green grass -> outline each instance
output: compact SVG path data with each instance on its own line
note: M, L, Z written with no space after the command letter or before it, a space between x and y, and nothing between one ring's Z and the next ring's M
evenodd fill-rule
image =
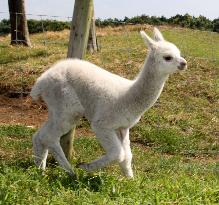
M219 118L218 104L219 100L219 35L209 32L204 32L187 29L163 28L164 36L169 40L177 44L188 61L188 70L171 76L165 86L160 98L152 108L143 116L138 124L130 132L132 144L135 179L131 180L124 179L121 175L118 166L112 166L91 174L76 169L77 179L72 179L66 175L63 170L51 161L44 176L35 168L31 155L31 137L35 130L19 125L0 125L0 204L219 204L219 166L218 162L219 150L218 126ZM7 92L13 90L29 90L37 77L46 69L56 61L66 56L68 36L68 31L31 35L31 40L34 46L30 48L9 46L9 37L0 37L0 84L1 92ZM102 47L100 52L93 54L87 54L86 58L110 71L128 78L133 78L138 72L144 60L147 50L137 31L142 27L135 27L107 28L99 30L99 41ZM101 155L103 151L93 137L85 137L75 139L75 158L70 162L74 165L79 162L92 160ZM83 120L79 126L88 128L88 122ZM45 47L42 42L45 38L47 42ZM49 42L56 42L56 45Z
M197 160L176 154L174 155L164 155L155 149L147 148L134 143L132 144L132 148L134 156L133 163L135 178L131 180L126 179L121 176L118 166L114 165L94 173L89 174L79 169L74 169L77 175L76 178L71 178L59 167L55 164L50 162L44 175L34 166L32 158L30 154L26 153L25 149L31 149L30 136L35 130L21 126L0 126L0 137L1 141L15 142L16 146L23 150L23 154L19 154L19 149L13 150L1 142L0 150L4 149L4 152L9 154L2 158L0 162L0 204L219 204L219 166L218 162L211 161ZM76 154L75 159L70 162L74 165L79 161L88 161L95 158L103 152L95 139L90 137L83 137L81 138L76 138L74 145ZM17 154L12 157L9 153L13 152ZM18 144L17 139L23 139Z

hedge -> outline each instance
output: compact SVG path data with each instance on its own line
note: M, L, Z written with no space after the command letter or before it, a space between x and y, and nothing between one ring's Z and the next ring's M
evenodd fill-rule
M188 28L203 30L207 30L219 33L219 18L215 19L212 21L207 18L203 16L195 17L188 14L182 15L176 14L178 15L172 16L174 17L167 18L163 16L160 17L143 15L130 18L126 17L123 20L115 18L113 20L112 18L101 20L103 19L96 19L96 25L100 27L111 26L116 26L130 24L140 24L163 25L175 25ZM60 31L66 29L70 29L70 22L63 21L49 20L36 20L30 19L29 21L28 19L28 24L29 32L32 33L37 33L45 31ZM0 35L2 35L10 33L10 22L11 21L4 19L0 22Z

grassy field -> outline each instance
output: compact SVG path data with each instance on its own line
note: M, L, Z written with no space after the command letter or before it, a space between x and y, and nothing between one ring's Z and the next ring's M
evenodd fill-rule
M66 175L63 170L51 161L47 170L44 175L34 166L31 154L31 137L36 128L29 128L22 125L15 125L5 124L0 125L0 204L219 204L219 70L219 35L214 33L197 31L185 29L163 27L164 36L178 46L188 61L188 71L175 74L170 77L160 98L153 108L148 111L142 118L139 124L131 130L132 149L134 158L133 162L135 178L131 181L122 177L118 166L114 165L94 173L89 174L76 168L77 177L73 179ZM29 91L37 76L56 61L66 56L68 36L68 31L31 35L33 48L15 47L9 46L9 37L0 37L0 92L6 94L10 91ZM88 54L86 58L110 71L128 78L134 78L144 60L147 50L137 31L141 29L141 26L131 27L107 28L98 30L99 40L101 47L101 51L94 54ZM74 145L75 151L75 156L71 163L74 165L78 162L94 159L101 154L102 150L94 138L85 132L84 136L76 137ZM88 127L88 122L82 120L80 126ZM145 31L151 31L149 27L145 27Z

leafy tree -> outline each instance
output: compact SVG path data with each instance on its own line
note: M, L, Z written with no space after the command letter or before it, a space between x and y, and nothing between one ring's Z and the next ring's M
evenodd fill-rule
M212 30L215 32L218 32L219 34L219 18L218 18L214 20L213 20L212 24L213 25L212 28L213 26Z
M178 14L172 17L168 18L167 18L163 16L159 17L155 16L149 16L145 15L137 16L130 18L126 17L122 20L115 18L114 19L110 18L102 20L100 18L96 19L95 24L100 27L111 26L116 26L130 24L141 24L162 25L169 24L177 26L185 27L195 29L204 30L208 30L216 32L219 32L219 20L217 19L216 19L212 21L205 17L200 15L199 17L195 17L188 14L182 15ZM70 27L70 22L66 22L50 20L45 20L41 21L37 20L28 20L28 25L30 34L31 33L36 33L41 32L43 31L42 26L43 23L44 30L49 31L59 31L65 29L69 29ZM9 33L10 23L8 20L2 20L0 23L0 34L2 34Z
M9 20L3 19L0 23L0 35L2 35L10 33L10 24Z

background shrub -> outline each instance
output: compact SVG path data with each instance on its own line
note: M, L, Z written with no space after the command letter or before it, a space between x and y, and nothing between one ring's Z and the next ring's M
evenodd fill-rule
M188 14L182 15L178 14L172 17L168 18L163 16L159 17L155 16L146 16L148 15L135 16L131 18L125 17L123 20L115 18L101 19L100 18L96 19L96 25L100 27L104 27L109 26L113 27L121 25L134 24L139 24L162 25L172 25L189 28L193 29L206 30L210 31L219 32L219 18L215 19L212 21L207 18L203 16L195 17ZM49 20L38 20L30 19L28 21L29 33L39 33L45 31L60 31L66 29L70 29L70 22L65 21ZM10 24L9 20L3 19L0 23L0 35L6 34L10 33Z

